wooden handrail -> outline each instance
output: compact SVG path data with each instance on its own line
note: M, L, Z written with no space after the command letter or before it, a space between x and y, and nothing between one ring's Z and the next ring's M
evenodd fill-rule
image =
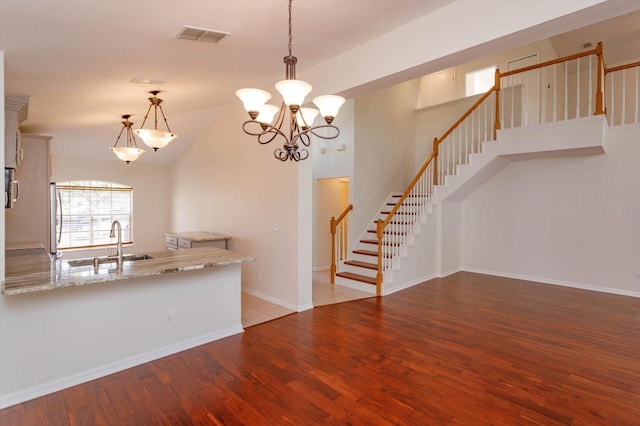
M336 261L336 257L335 248L336 248L335 241L335 236L337 229L338 224L340 223L353 208L353 204L349 204L336 220L333 216L330 221L331 243L331 266L330 273L331 275L330 280L331 284L335 284L335 275L337 271Z
M386 227L401 205L411 191L430 163L435 157L434 153L432 152L423 165L420 170L416 175L407 188L401 197L396 203L394 207L382 223L382 230Z
M500 74L501 77L506 77L520 73L549 66L560 63L596 54L598 54L598 47L591 50L551 60L541 63L528 66L505 72ZM598 45L602 45L599 42Z
M437 138L439 144L454 131L456 127L457 127L485 100L496 90L496 87L494 86L474 103L450 128L439 138Z
M634 62L629 64L608 68L605 67L605 74L607 74L611 72L621 71L622 70L631 68L638 67L640 66L640 61L636 62Z

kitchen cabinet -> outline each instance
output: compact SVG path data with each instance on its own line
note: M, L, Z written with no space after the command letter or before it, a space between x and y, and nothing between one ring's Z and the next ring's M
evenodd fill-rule
M215 247L223 249L227 249L227 241L232 237L225 235L208 232L199 231L197 232L173 232L165 233L165 239L167 250L177 250L204 247Z
M21 134L18 126L27 119L28 113L28 96L12 96L10 97L5 97L5 142L4 146L5 152L5 168L10 168L14 169L18 168L23 158L23 150L21 144Z
M23 151L21 145L21 134L18 125L18 111L6 110L5 113L5 168L17 168L23 158Z
M5 242L37 241L48 247L50 236L49 232L50 220L49 215L50 179L51 175L50 154L50 145L51 137L31 134L22 134L22 147L25 153L23 162L15 172L16 178L20 182L18 199L11 208L5 210Z

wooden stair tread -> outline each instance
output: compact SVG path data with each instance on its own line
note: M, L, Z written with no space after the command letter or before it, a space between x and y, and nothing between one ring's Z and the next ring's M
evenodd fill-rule
M373 256L377 257L378 255L377 251L363 250L355 250L351 253L365 255L369 256ZM387 253L387 257L389 257L392 255L388 254Z
M368 239L364 239L359 241L362 243L369 244L378 244L378 240ZM391 241L387 242L387 245L398 245L401 243L397 242L389 242Z
M340 272L335 274L337 276L354 280L369 284L376 285L376 278L366 276L354 273L346 272Z
M405 235L408 233L404 231L384 231L384 234L390 234L401 235ZM375 234L377 234L377 231L375 230L367 230L367 232Z
M365 255L378 257L378 253L377 251L363 250L354 250L353 253L356 254L360 254Z
M368 269L377 270L377 264L353 260L348 260L344 262L344 264L354 266L360 267Z
M413 212L408 212L396 211L395 215L409 215L413 214L416 215L419 213ZM391 212L391 210L387 211L382 211L379 213L384 214L390 214Z

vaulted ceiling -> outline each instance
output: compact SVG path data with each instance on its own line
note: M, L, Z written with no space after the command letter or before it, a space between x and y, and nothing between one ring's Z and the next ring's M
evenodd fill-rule
M136 127L141 124L148 105L147 91L158 89L170 124L182 142L173 144L153 155L143 156L141 161L170 162L208 123L208 117L236 100L234 93L237 88L249 86L271 88L274 82L283 78L284 70L282 58L287 52L287 0L281 0L17 0L0 0L0 50L5 52L5 96L30 95L29 118L22 128L29 132L54 135L59 142L53 150L91 157L113 158L106 148L113 144L120 129L120 115L131 114ZM293 6L293 54L299 57L298 74L333 57L459 0L295 0ZM179 39L175 36L186 25L231 33L216 44ZM130 81L137 77L161 80L163 84L137 84Z

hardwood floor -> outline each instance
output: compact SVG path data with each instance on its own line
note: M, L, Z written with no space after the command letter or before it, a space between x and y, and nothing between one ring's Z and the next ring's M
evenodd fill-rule
M164 425L221 424L228 425L392 424L431 425L464 424L522 425L526 424L635 425L640 424L640 299L460 272L448 278L431 281L383 298L372 298L318 308L248 328L246 332L0 411L0 425Z

